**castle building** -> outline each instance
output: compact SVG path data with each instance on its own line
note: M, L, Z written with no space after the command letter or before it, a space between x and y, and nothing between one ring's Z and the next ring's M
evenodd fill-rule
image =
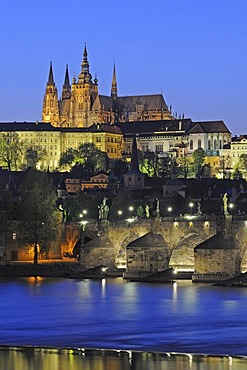
M194 122L190 119L172 119L174 120L145 121L122 123L116 123L123 133L124 137L124 151L130 154L133 135L136 133L138 149L144 152L149 151L155 152L157 154L161 157L164 155L175 156L182 156L187 155L191 156L196 149L202 148L205 152L207 156L219 156L219 150L223 148L223 146L230 143L231 139L231 134L226 125L223 121L216 121Z
M54 80L52 62L50 65L48 80L44 97L42 115L42 122L51 124L56 127L70 128L81 127L88 127L94 124L103 123L112 124L116 122L120 122L137 121L173 119L172 115L167 106L162 94L134 96L118 96L116 73L115 65L114 65L111 89L111 96L98 95L98 80L96 76L93 80L89 69L88 54L85 45L83 55L83 60L81 66L81 71L77 79L74 77L70 85L68 66L66 66L65 77L60 100L58 96L58 91Z
M14 122L0 123L0 136L7 135L10 139L13 134L17 134L19 142L21 143L23 148L22 157L19 158L18 169L22 169L25 164L25 150L29 149L42 150L45 154L44 158L39 163L39 169L46 170L48 169L52 171L57 169L61 153L66 152L69 148L76 149L81 145L87 143L94 144L100 150L107 153L108 157L112 159L122 158L122 153L123 137L120 128L110 125L94 125L88 128L65 128L55 127L48 123L42 123L38 122ZM0 166L4 167L4 163L0 162Z

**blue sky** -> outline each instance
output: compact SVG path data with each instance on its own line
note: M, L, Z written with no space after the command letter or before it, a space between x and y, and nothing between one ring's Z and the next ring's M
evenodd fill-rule
M65 64L69 64L70 78L79 74L84 44L86 40L91 74L98 74L100 94L110 94L112 72L114 60L116 64L119 95L153 94L162 92L168 105L172 105L173 111L196 120L206 120L223 119L233 134L247 133L246 120L247 88L247 0L156 0L151 1L141 0L96 0L92 1L74 0L22 0L1 0L0 10L0 121L32 121L41 119L42 101L48 75L49 61L53 62L55 82L60 93L64 78Z

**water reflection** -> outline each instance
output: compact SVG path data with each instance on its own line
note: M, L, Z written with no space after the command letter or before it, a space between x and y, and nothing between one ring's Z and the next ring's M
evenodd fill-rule
M186 354L141 352L123 351L85 349L59 349L39 348L27 347L29 348L7 347L0 347L0 368L11 370L24 370L28 369L43 370L51 369L54 370L78 370L83 368L83 370L246 370L247 363L246 358L203 356Z
M247 355L247 324L245 311L241 308L247 306L247 292L246 288L228 289L203 285L193 285L187 282L180 282L172 285L131 283L118 279L110 279L99 281L86 280L42 279L26 278L28 279L0 279L0 295L1 299L0 312L0 344L5 345L51 347L115 348L125 350L157 352L177 352L240 355ZM188 368L194 370L194 356L192 363L187 360ZM230 369L228 362L226 369Z

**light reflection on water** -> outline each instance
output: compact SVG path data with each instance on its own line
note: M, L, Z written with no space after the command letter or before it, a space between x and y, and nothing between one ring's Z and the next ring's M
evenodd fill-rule
M0 368L11 370L24 370L28 369L43 370L78 370L83 368L83 370L177 370L246 370L246 359L242 358L226 357L202 356L186 354L164 353L157 353L105 350L83 349L59 349L37 348L12 348L0 347Z
M243 288L230 289L203 285L193 285L189 282L179 282L172 285L131 283L118 279L108 279L100 281L85 280L79 281L73 280L34 278L20 279L0 279L0 344L20 346L98 348L129 350L134 351L199 353L239 355L247 355L247 321L245 310L247 303L247 290ZM201 358L185 356L176 357L176 365L173 365L174 357L136 354L133 361L137 360L135 369L162 369L216 370L211 366L215 361L219 369L229 370L242 369L241 367L234 367L237 360L226 357L222 360L211 357ZM140 360L151 361L147 367L139 365ZM73 362L81 361L81 355L73 356ZM6 352L6 356L22 356L19 352L15 354ZM88 361L98 361L98 353L89 354L97 357ZM64 361L57 355L55 362ZM99 368L109 370L111 365ZM36 358L30 348L31 358ZM156 367L163 362L165 367ZM4 358L2 349L0 360ZM157 365L151 365L158 359ZM183 365L179 369L179 360ZM117 361L115 357L109 361ZM63 354L63 359L69 356Z

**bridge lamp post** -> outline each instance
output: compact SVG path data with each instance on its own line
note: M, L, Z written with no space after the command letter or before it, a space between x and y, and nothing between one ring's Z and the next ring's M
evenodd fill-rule
M84 210L83 208L82 213L80 213L79 217L82 218L87 214L87 210L85 208Z
M233 203L229 203L229 208L231 211L234 207L234 204Z
M133 206L129 206L129 210L131 213L131 217L134 215L132 215L134 208Z
M190 201L189 206L191 210L190 212L192 215L192 209L194 205L194 204L195 203L191 202Z
M118 210L118 213L117 211L119 218L120 219L123 213L122 210Z
M168 207L167 210L169 213L169 215L172 211L172 207Z

